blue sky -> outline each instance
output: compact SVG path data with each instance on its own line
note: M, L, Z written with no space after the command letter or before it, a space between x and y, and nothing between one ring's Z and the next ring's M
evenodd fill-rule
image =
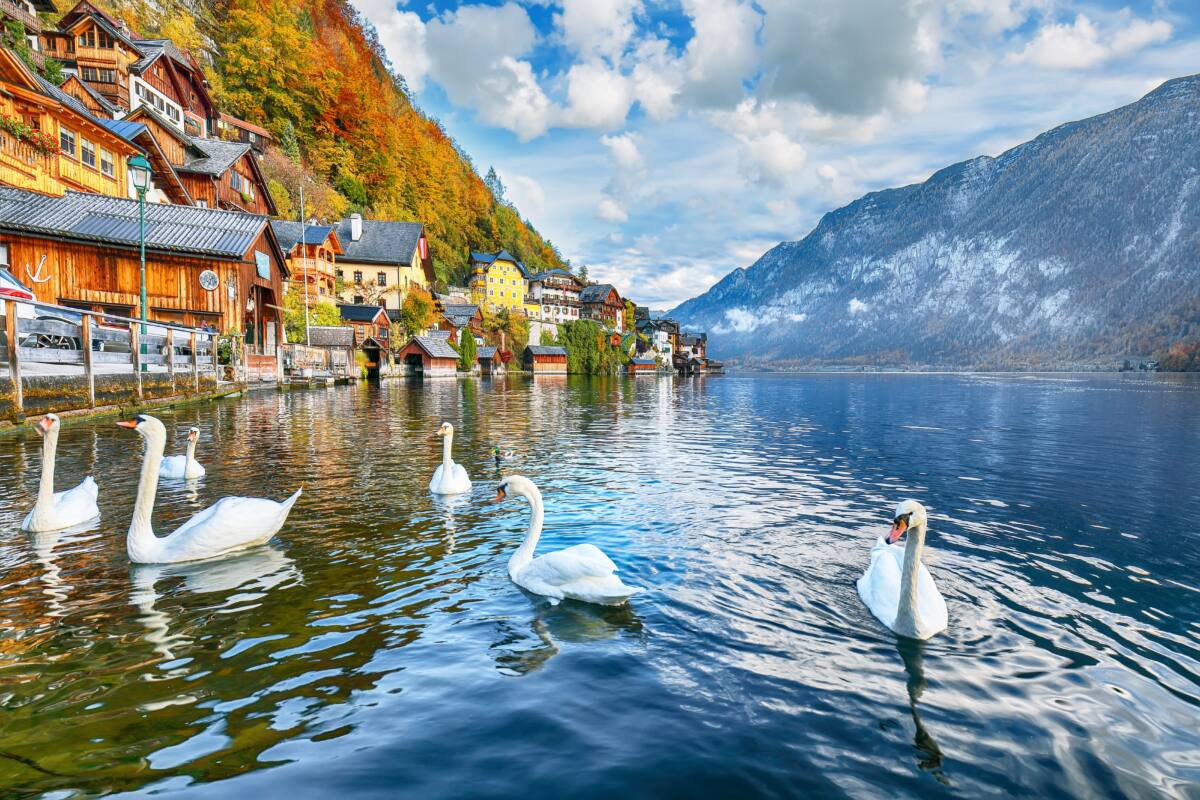
M668 308L703 291L733 268L749 265L777 242L802 238L823 214L871 190L920 181L945 165L981 154L994 155L1055 125L1130 103L1166 79L1200 71L1200 1L1146 0L1124 3L1059 0L535 0L483 3L353 0L377 31L394 69L406 78L419 105L440 119L483 171L495 165L518 209L572 261L652 308Z

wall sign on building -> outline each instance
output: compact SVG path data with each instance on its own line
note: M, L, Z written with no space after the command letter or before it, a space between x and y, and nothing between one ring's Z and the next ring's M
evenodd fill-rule
M203 270L199 276L199 282L201 287L207 291L213 291L217 289L219 284L219 279L217 273L212 270Z
M268 254L261 251L255 250L255 259L258 277L268 281L271 278L270 259Z

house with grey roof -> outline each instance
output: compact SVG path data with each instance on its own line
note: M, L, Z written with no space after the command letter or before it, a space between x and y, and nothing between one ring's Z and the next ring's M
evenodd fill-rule
M433 304L432 285L436 276L423 223L363 219L358 213L334 224L343 252L337 259L336 274L343 284L342 301L382 305L389 310L399 310L410 292L415 292Z
M287 272L286 261L265 216L184 206L151 204L145 207L145 230L148 318L183 325L244 332L249 353L269 356L284 339L280 311ZM4 241L9 268L20 278L29 282L41 301L129 317L139 316L139 202L91 193L69 192L60 197L0 186L0 241Z
M568 355L566 349L560 346L534 345L528 345L522 355L522 364L525 370L538 374L566 374L568 370Z
M343 252L335 227L331 225L312 225L294 221L272 220L271 225L288 259L293 287L302 292L307 284L309 300L313 302L337 301L335 270L336 260Z
M457 369L458 353L447 340L430 336L417 336L411 338L397 354L397 363L404 374L428 377L456 375Z
M610 284L592 284L583 288L580 293L581 313L581 318L593 320L617 332L623 332L625 328L624 320L625 304L615 287Z

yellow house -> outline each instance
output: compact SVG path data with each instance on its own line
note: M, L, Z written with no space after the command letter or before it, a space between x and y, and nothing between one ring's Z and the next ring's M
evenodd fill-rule
M533 317L539 307L536 303L527 302L529 287L528 280L530 276L524 265L505 249L493 254L471 252L471 275L469 283L471 303L494 313L504 308Z
M394 312L399 310L410 291L432 301L432 285L435 278L434 267L423 224L416 222L365 220L357 213L333 226L342 250L336 257L335 274L342 287L340 298L343 304L378 305Z
M137 147L117 133L106 123L92 116L81 103L30 71L11 50L0 48L0 184L60 196L67 190L128 197L126 159L137 152Z

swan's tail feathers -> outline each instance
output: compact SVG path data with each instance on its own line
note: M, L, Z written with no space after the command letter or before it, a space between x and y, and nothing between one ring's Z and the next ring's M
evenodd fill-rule
M94 501L98 496L98 487L93 477L89 475L81 482L80 486Z
M302 494L303 488L301 487L291 496L286 500L281 503L281 522L285 520L289 514L291 509L298 500Z

